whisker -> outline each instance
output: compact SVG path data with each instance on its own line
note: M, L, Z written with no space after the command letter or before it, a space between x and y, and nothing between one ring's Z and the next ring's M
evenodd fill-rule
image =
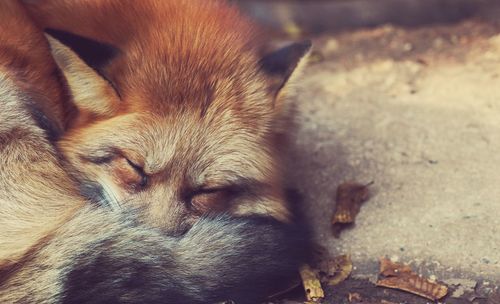
M99 183L102 188L102 199L100 203L103 205L107 205L110 207L112 211L118 211L122 209L122 207L119 201L111 187L109 187L107 183L103 180L99 180Z

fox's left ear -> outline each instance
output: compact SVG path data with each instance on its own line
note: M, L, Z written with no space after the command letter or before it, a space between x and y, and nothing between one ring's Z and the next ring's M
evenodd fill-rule
M81 124L96 117L100 117L104 118L113 116L118 109L120 104L120 100L119 95L111 81L106 76L105 67L116 55L117 50L111 46L83 37L69 33L53 30L46 30L52 54L57 64L65 77L73 102L78 110L78 117L73 121L73 125Z
M302 42L294 43L288 46L284 47L264 56L259 62L262 71L268 76L269 82L269 89L272 95L273 93L275 98L275 103L278 102L286 87L289 83L293 83L294 80L300 72L306 61L312 46L311 41L307 40Z

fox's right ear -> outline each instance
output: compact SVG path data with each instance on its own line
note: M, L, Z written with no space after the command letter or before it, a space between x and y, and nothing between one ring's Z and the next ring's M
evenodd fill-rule
M120 101L119 95L113 85L106 77L103 69L106 64L117 54L117 50L111 46L76 35L65 32L51 30L47 30L47 36L54 59L65 76L74 104L78 109L79 114L77 120L79 123L83 123L90 117L109 117L113 115L118 108Z
M259 62L261 70L267 75L269 83L269 91L275 96L274 106L278 108L282 107L282 97L287 86L294 82L294 78L297 78L308 57L312 46L311 41L308 40L300 42L294 43L265 55Z

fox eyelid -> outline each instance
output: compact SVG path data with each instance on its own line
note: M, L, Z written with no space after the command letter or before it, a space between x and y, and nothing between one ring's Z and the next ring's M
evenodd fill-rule
M80 159L99 165L107 164L109 163L118 156L122 156L123 157L119 150L115 148L103 147L100 148L95 150L93 150L84 155L83 154L79 154Z
M143 167L140 165L132 161L128 158L124 156L123 156L129 165L138 171L141 171L139 172L143 173Z
M224 186L220 187L204 188L201 188L193 192L193 196L195 196L201 194L209 194L228 190L229 187L232 187L230 186Z
M123 156L127 162L141 177L142 178L139 186L142 188L146 187L149 181L149 179L147 175L144 171L144 169L142 166L135 163L128 158L124 156Z
M113 149L101 150L93 155L93 152L86 155L78 155L81 159L98 165L102 164L106 164L110 162L116 158L121 158L125 159L130 166L136 170L144 174L143 166L133 161L122 153L121 151L115 148L111 148Z
M141 187L145 187L148 182L148 175L144 172L144 168L140 165L134 162L117 150L113 149L108 153L99 156L95 155L80 155L80 158L86 161L88 161L97 165L103 165L108 164L114 159L118 157L125 159L130 166L142 177L140 184Z
M219 193L224 193L232 197L237 196L243 192L244 192L244 188L239 185L231 184L230 184L222 186L210 187L205 188L201 187L191 192L189 196L190 200L191 200L197 196L202 195L207 195Z

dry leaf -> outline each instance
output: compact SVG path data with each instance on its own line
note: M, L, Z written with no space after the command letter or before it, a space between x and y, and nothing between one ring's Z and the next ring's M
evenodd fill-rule
M381 258L380 261L380 274L387 277L390 276L397 276L401 274L402 273L406 273L410 274L413 272L410 266L404 264L392 262L390 259L385 258Z
M320 302L324 297L324 292L321 285L317 272L308 265L305 264L300 267L300 273L306 295L307 301Z
M352 271L353 267L351 259L349 255L342 255L334 258L322 261L319 265L320 273L322 282L332 286L336 285L342 282L348 278Z
M336 204L334 214L332 220L334 234L337 238L340 232L345 225L355 223L355 218L360 210L361 204L369 199L369 187L372 183L365 185L353 182L347 182L338 186L336 196Z
M362 300L362 298L360 294L358 293L348 293L348 300L350 303L355 302L355 303L363 301Z
M409 266L402 264L393 262L383 257L380 261L380 274L386 277L378 280L376 284L379 286L402 290L421 296L434 301L443 298L448 292L447 286L426 279L413 272Z

